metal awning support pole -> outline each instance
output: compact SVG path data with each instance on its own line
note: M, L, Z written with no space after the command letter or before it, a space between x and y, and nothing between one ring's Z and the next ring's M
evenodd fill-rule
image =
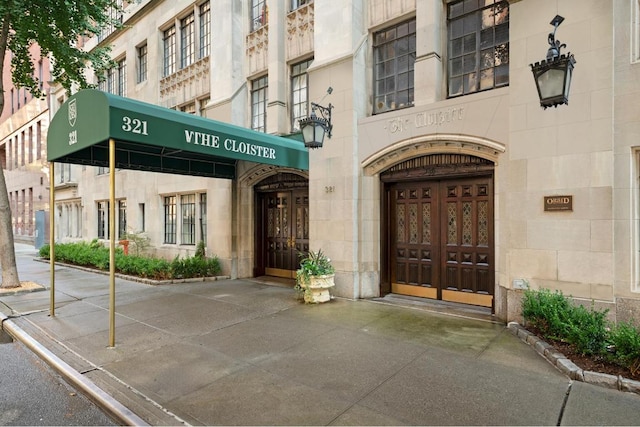
M109 267L110 271L109 276L110 293L109 306L109 324L110 328L109 341L109 347L115 347L115 234L115 149L115 141L112 137L109 141L109 167L110 185L109 230L110 252Z
M49 167L49 213L50 223L49 227L50 265L50 316L55 317L55 236L55 190L54 185L55 181L54 174L54 162L50 162Z

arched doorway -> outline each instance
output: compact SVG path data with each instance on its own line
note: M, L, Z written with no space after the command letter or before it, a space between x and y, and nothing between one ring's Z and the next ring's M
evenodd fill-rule
M495 267L494 256L494 209L493 178L494 164L486 159L464 154L433 154L407 160L388 169L380 174L383 185L383 218L382 225L383 247L382 254L383 276L381 294L394 293L492 307L493 303Z
M299 265L299 254L309 252L309 209L308 180L304 177L292 173L282 172L271 176L261 181L254 186L256 197L256 259L255 276L265 275L288 278L295 278L295 272Z

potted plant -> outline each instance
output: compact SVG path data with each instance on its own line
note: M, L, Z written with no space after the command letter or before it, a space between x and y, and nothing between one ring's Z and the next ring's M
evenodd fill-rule
M334 281L335 271L330 259L320 250L316 252L310 251L306 254L300 253L300 266L296 273L296 284L295 289L303 294L305 303L319 303L328 301L332 298L328 289L335 285Z

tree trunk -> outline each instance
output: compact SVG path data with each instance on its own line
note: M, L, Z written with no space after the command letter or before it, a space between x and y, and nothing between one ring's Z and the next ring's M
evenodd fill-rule
M20 287L20 282L17 269L13 234L11 216L11 212L7 188L2 165L0 162L0 267L2 270L2 280L0 287L5 288Z
M2 279L0 287L7 288L18 287L20 284L16 263L14 241L11 218L11 212L7 188L2 164L0 161L0 267L2 270ZM9 7L5 16L2 16L2 24L0 34L0 76L0 115L4 109L4 71L5 57L10 24ZM11 6L9 1L6 6Z

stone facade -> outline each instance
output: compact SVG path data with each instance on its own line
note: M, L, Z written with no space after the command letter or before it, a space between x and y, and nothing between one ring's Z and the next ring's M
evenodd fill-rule
M15 242L34 243L35 234L46 232L45 227L37 231L36 222L36 211L49 211L49 172L46 160L46 134L49 122L49 115L46 100L32 98L0 123L0 134L3 138L0 142L0 150L12 215L12 225ZM5 105L5 109L9 110L13 107Z
M125 19L126 28L108 38L115 59L127 58L127 96L176 109L204 100L201 115L251 128L251 83L255 78L268 76L266 132L281 135L291 134L291 65L310 58L308 100L333 106L333 138L325 140L323 149L309 151L310 171L288 171L309 179L309 247L329 253L336 268L335 295L351 298L380 297L387 254L384 250L381 174L401 162L434 154L465 154L490 161L493 165L494 214L493 244L495 283L493 311L500 320L518 320L521 294L515 283L528 283L531 288L554 288L581 301L611 309L612 318L640 320L640 227L638 108L637 100L640 46L638 3L624 0L509 0L508 85L452 98L447 97L448 38L447 11L453 0L295 1L267 0L264 18L251 19L251 2L211 2L211 48L209 56L162 78L163 32L173 26L180 29L181 19L193 11L197 17L201 2L181 1L142 2L129 6ZM269 166L239 162L235 181L116 171L116 197L127 201L126 226L137 232L144 225L157 253L169 257L194 253L195 245L163 242L165 197L206 194L207 249L221 258L225 272L233 277L253 277L256 256L254 184L283 170ZM415 19L416 33L413 106L374 114L373 35L387 27ZM551 19L558 13L566 18L555 34L577 58L568 105L541 109L529 65L545 58ZM97 202L108 198L108 177L91 168L78 168L77 197L82 200L82 239L96 238ZM571 211L545 211L544 197L570 195L574 203ZM136 83L137 46L148 46L149 77ZM58 104L65 100L61 93L54 96Z

